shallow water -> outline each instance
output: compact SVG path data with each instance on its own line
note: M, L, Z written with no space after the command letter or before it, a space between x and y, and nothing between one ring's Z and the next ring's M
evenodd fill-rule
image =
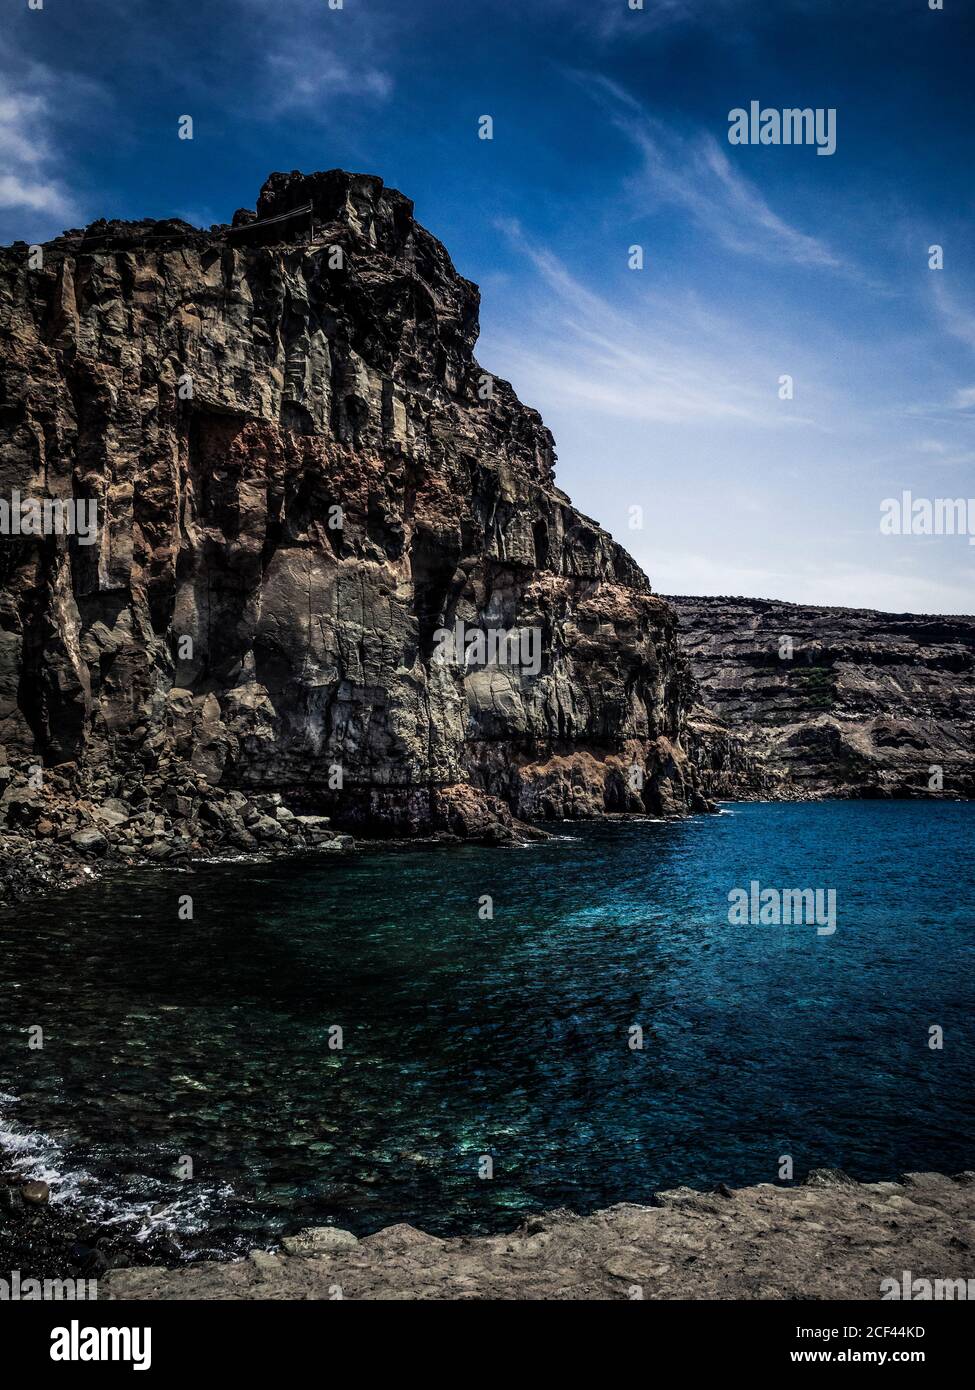
M560 827L561 838L525 849L441 848L197 867L192 873L140 869L0 917L0 1141L20 1166L51 1178L56 1204L131 1223L133 1234L171 1227L189 1252L244 1250L299 1226L330 1221L362 1233L402 1220L442 1234L512 1228L526 1211L565 1206L582 1212L673 1186L776 1181L781 1155L792 1155L797 1178L813 1166L839 1166L864 1179L974 1166L975 806L954 803L837 803L738 806L683 822ZM764 886L835 888L838 928L728 925L728 893L755 878ZM193 1159L192 1180L172 1176L182 1156ZM179 899L192 894L193 921L180 921ZM944 1028L943 1050L928 1047L930 1026ZM44 1048L27 1047L33 1025L44 1028ZM644 1028L642 1051L629 1047L631 1025ZM478 917L483 894L493 898L493 921ZM479 1177L483 1155L493 1159L493 1178ZM329 1047L332 1027L343 1029L342 1049Z

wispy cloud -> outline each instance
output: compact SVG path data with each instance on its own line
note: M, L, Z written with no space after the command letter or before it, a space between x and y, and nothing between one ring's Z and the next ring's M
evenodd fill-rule
M944 286L943 272L931 272L935 277L933 287L933 297L937 315L944 330L971 349L975 350L975 317L970 310L962 309ZM955 410L968 410L975 406L975 385L955 389L951 404Z
M393 79L386 71L372 64L364 54L357 60L342 56L327 43L291 40L269 53L267 59L267 76L271 93L271 112L276 115L288 111L300 111L306 114L334 115L332 104L338 99L367 99L382 101L392 95Z
M975 452L941 440L925 439L918 443L917 450L928 458L932 466L941 467L970 466L975 463ZM975 387L972 392L973 399L971 403L975 405Z
M321 0L292 0L286 10L282 3L268 6L267 0L237 0L251 11L247 24L261 39L254 49L262 66L258 78L265 95L265 113L273 119L293 112L309 119L335 119L335 103L340 100L347 110L359 103L382 103L391 96L394 86L392 70L398 24L391 15L352 5L333 11Z
M74 210L73 200L60 177L51 139L51 126L55 110L52 98L52 83L46 70L35 67L27 83L15 85L10 78L0 75L0 159L4 168L0 178L0 208L46 214L54 217L69 218Z
M961 308L945 288L943 272L932 272L934 302L943 326L951 335L971 348L975 351L975 315L969 310Z
M625 0L617 0L616 4L580 4L578 0L534 0L538 8L557 12L561 20L608 44L618 41L637 42L651 37L663 30L683 25L713 24L721 12L749 5L753 0L710 0L706 9L694 0L643 0L642 9L631 9Z
M519 388L541 400L573 410L588 410L622 420L663 423L744 422L764 427L811 422L777 399L775 367L743 349L740 332L714 314L702 312L691 296L676 300L660 294L635 294L628 309L619 309L576 279L556 255L531 240L516 221L497 223L511 245L532 263L546 291L531 331L523 330L504 345L504 359L516 371Z
M828 270L861 278L857 268L832 250L824 241L792 225L772 208L758 188L735 168L711 131L684 136L657 118L616 83L598 74L571 73L608 111L614 123L642 155L642 169L629 180L630 193L649 207L663 200L684 209L716 242L737 253L766 260Z

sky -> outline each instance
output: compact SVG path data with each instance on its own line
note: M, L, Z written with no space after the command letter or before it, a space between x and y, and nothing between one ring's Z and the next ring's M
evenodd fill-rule
M99 217L181 216L198 225L228 221L236 207L251 207L271 170L344 168L377 174L414 200L418 219L446 244L459 271L482 287L480 362L540 411L557 439L559 485L633 553L659 593L751 596L925 613L975 612L975 548L965 535L882 534L884 499L975 497L974 0L860 0L533 0L340 0L239 0L41 0L5 1L0 51L0 242L36 242ZM814 144L730 144L730 111L762 107L835 110L836 152L820 156ZM177 138L182 115L193 115L193 141ZM942 246L943 268L931 269L929 247ZM479 139L484 115L493 118L493 139Z

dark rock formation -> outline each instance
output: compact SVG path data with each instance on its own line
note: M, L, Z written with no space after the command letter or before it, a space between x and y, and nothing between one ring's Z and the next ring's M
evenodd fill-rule
M155 1268L117 1269L98 1285L100 1299L317 1299L342 1298L622 1300L703 1299L879 1299L908 1280L941 1281L937 1297L967 1298L972 1269L966 1233L975 1214L975 1175L907 1174L901 1182L858 1183L828 1169L803 1186L786 1188L770 1184L705 1194L684 1187L657 1195L655 1207L622 1204L583 1218L563 1211L533 1218L512 1235L440 1239L406 1225L394 1226L358 1241L348 1232L319 1227L285 1243L282 1253L253 1252L248 1260L221 1264L197 1263L175 1271Z
M252 797L284 793L287 811L326 811L337 825L405 836L432 830L503 838L517 832L516 820L636 811L675 814L706 807L681 744L691 683L677 649L674 616L630 557L553 485L554 444L540 417L475 362L479 291L456 272L444 247L414 221L412 203L374 177L337 172L270 176L255 209L207 232L180 222L99 222L51 241L36 269L22 243L0 252L0 495L97 502L97 543L59 535L0 537L0 741L8 786L1 817L22 838L72 846L83 857L110 855L135 814L141 842L272 844L295 828ZM438 632L458 624L482 632L536 632L538 666L446 659ZM37 787L26 781L32 764L48 770Z
M701 691L690 722L690 745L705 786L714 796L801 799L828 797L971 797L975 792L975 618L897 614L739 598L670 597L680 616L679 637Z

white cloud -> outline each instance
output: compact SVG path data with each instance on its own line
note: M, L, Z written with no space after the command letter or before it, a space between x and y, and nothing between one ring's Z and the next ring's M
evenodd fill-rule
M0 208L22 208L59 215L65 215L70 209L70 201L61 185L48 171L53 163L46 127L51 114L47 96L20 92L13 89L8 79L0 76L0 156L5 167L0 180Z
M942 272L937 272L933 287L933 299L941 327L951 336L975 351L975 315L959 306L955 299L945 290ZM954 410L966 411L975 406L975 385L956 388L950 404Z
M368 7L351 6L341 11L330 11L323 0L294 0L286 15L281 4L268 5L266 0L243 0L253 11L248 25L256 37L255 49L263 66L259 80L265 93L266 110L273 118L289 112L313 119L317 116L334 118L336 101L341 101L345 112L362 102L381 103L389 98L395 85L390 70L397 51L397 34L402 25L396 14L372 12Z
M56 149L56 122L63 119L76 91L71 79L61 77L42 65L18 63L19 81L0 73L0 159L4 168L0 178L0 210L40 215L40 220L33 226L28 219L27 228L21 235L49 234L53 230L59 230L76 215L75 202L64 182ZM16 66L9 51L0 51L0 58L10 69ZM61 225L53 229L50 219L58 219Z
M656 592L663 594L726 595L779 600L812 605L865 608L888 612L971 614L972 592L970 584L930 578L914 573L903 574L835 560L829 565L804 563L797 554L788 569L737 566L727 557L654 549L652 576Z
M71 204L59 186L52 182L26 180L15 175L1 175L0 180L0 208L25 208L35 212L42 212L61 217L66 216L70 210Z
M682 280L619 270L608 276L590 256L583 221L565 239L567 260L512 221L497 224L532 273L499 290L510 310L486 329L485 358L513 381L521 397L539 408L555 433L560 455L559 481L584 511L599 518L635 556L659 592L732 593L802 602L919 612L965 612L971 609L971 586L961 568L971 554L920 547L901 553L880 538L875 522L879 497L960 466L966 451L957 414L943 424L906 428L895 412L927 383L914 377L918 355L914 329L895 345L908 370L891 373L892 340L879 335L864 342L833 316L768 319L759 295L700 293ZM797 401L780 403L776 384L783 368L796 376ZM645 530L624 530L632 503L646 507Z
M5 78L0 77L0 154L4 159L27 165L36 164L49 154L47 144L38 136L38 127L45 114L45 103L40 97L11 91Z
M929 466L939 467L969 466L975 462L975 454L971 450L955 444L929 438L918 442L917 451L929 457ZM975 386L970 391L971 404L975 404Z

